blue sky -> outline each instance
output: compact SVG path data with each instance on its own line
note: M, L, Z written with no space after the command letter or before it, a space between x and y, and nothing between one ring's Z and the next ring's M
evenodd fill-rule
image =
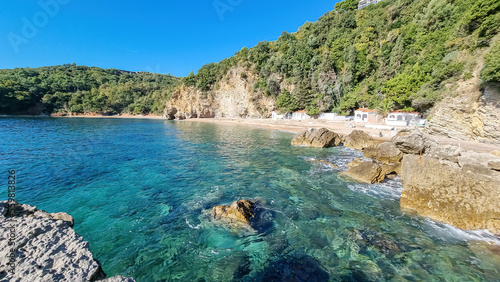
M192 70L197 71L202 65L229 57L244 46L251 47L261 40L276 40L283 31L294 32L306 21L315 21L322 15L335 7L336 0L292 0L284 1L244 0L160 1L144 0L140 1L114 0L21 0L17 1L4 1L0 14L0 53L3 57L0 61L0 68L35 67L70 63L107 68L115 68L133 71L147 71L172 74L178 76L185 76Z

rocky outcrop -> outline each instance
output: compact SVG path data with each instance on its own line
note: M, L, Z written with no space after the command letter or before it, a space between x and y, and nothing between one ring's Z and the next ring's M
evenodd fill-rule
M381 144L373 145L364 149L363 152L365 158L371 158L376 159L379 163L388 164L399 163L403 157L403 153L398 149L394 143L390 142L386 142Z
M165 111L164 116L167 120L173 120L177 117L174 115L176 115L178 111L177 110L175 107L171 107Z
M395 144L395 147L405 154L422 154L427 152L433 147L438 147L438 142L421 131L419 130L401 130L398 134L391 139L391 143Z
M342 137L336 133L323 128L319 129L312 128L303 130L295 136L291 142L292 146L305 146L321 148L326 148L335 146L339 146L342 142Z
M370 162L366 162L359 159L357 159L352 162L348 164L349 169L345 172L341 173L358 181L371 184L378 183L384 180L385 176L384 172L379 164Z
M375 144L376 143L374 139L368 134L363 131L359 130L354 130L348 135L344 138L344 146L347 147L358 150L362 150Z
M475 161L471 162L471 156L466 157L467 161L463 160L462 165L454 166L443 162L436 158L425 156L405 155L403 159L401 177L404 190L401 197L401 207L414 210L420 215L425 216L454 225L463 229L487 229L495 233L500 233L500 174L480 165L482 156L478 156Z
M480 79L480 73L483 66L482 60L483 56L478 56L479 60L476 68L471 79L459 81L448 86L448 94L441 102L436 105L431 113L431 119L427 125L427 129L429 133L462 140L473 140L490 143L500 143L500 85L497 83L483 83Z
M7 216L7 211L11 212L6 202L0 202L0 234L5 235L0 237L0 281L96 281L106 277L98 261L94 259L89 249L89 244L71 228L74 222L73 218L65 213L51 214L28 205L16 205L14 217ZM15 270L13 272L9 261L12 247L15 246L14 255ZM11 231L15 231L15 245L10 245L7 235L11 236ZM135 281L131 278L117 277L107 281Z
M191 87L183 86L175 92L169 100L166 105L164 116L168 118L182 119L199 118L227 118L250 117L258 118L269 117L275 105L275 99L264 95L258 91L254 91L254 87L257 77L252 70L240 66L231 68L223 79L214 86L214 90L204 91Z
M500 151L496 150L495 150L490 153L490 154L500 157Z
M249 201L245 199L233 202L230 206L217 206L212 209L212 216L216 219L221 219L231 221L237 221L248 224L254 216L255 202Z

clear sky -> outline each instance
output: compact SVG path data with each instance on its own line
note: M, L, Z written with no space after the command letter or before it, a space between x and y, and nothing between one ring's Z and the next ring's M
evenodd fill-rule
M244 46L251 47L261 40L276 40L283 31L294 32L306 21L315 21L322 15L335 7L336 0L201 0L195 1L109 0L19 0L17 1L3 1L0 13L0 53L2 57L0 61L0 68L35 67L72 63L83 65L137 71L147 71L172 74L178 76L186 76L192 70L197 71L202 65L229 57Z

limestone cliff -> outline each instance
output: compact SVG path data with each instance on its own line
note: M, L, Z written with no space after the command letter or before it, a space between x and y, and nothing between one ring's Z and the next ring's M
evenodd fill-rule
M167 103L165 111L165 116L170 119L203 118L224 117L228 118L245 117L261 118L270 116L275 104L275 99L264 95L258 91L254 91L253 87L257 79L251 70L241 67L233 67L228 72L224 78L214 87L214 90L204 91L191 87L182 86L175 92Z
M427 127L428 133L433 134L440 135L461 140L474 140L489 143L500 143L500 84L496 83L483 83L480 78L480 74L484 64L484 54L490 51L490 47L483 50L478 50L474 55L477 64L472 73L472 78L466 80L462 80L447 86L447 93L441 102L435 105L431 115L431 119ZM496 40L500 40L498 36Z

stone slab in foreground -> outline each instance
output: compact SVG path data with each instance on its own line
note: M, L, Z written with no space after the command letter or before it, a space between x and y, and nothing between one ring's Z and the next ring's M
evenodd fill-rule
M39 281L96 281L107 278L98 261L94 259L87 242L71 228L73 224L73 218L65 213L50 214L28 205L17 205L15 217L7 217L8 208L6 202L0 202L0 281L24 281L28 282ZM15 235L16 256L14 260L15 266L14 272L9 264L9 256L11 252L11 246L8 239L11 234L13 230ZM111 281L135 281L131 278L114 277Z

